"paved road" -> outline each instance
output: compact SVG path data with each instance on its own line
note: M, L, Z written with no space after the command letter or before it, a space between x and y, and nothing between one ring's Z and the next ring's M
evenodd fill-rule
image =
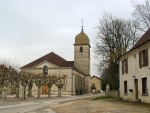
M79 99L89 98L92 97L101 96L104 94L86 94L88 95L75 96L71 96L57 97L53 97L49 99L39 99L26 101L12 102L0 102L0 113L56 113L53 111L48 107L53 106L54 106L60 103L61 102L74 100Z

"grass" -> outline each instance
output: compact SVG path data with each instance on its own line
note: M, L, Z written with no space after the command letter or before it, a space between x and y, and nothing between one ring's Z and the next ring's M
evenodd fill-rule
M101 97L97 97L92 99L93 101L98 100L104 100L115 99L114 97L106 96L99 96Z

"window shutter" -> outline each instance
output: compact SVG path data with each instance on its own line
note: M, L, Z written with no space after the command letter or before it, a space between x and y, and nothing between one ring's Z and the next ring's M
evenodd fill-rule
M128 58L126 58L126 73L128 73Z
M145 66L146 66L150 65L148 63L148 49L149 48L145 49Z
M139 53L139 68L142 68L141 59L141 50Z
M124 60L122 60L122 76L124 73Z

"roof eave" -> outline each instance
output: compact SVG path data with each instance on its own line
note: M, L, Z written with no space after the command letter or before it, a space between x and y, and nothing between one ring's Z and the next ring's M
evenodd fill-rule
M140 47L149 42L150 42L150 38L149 40L136 47L130 50L121 56L120 55L119 61L120 59L120 58L124 56L134 50Z

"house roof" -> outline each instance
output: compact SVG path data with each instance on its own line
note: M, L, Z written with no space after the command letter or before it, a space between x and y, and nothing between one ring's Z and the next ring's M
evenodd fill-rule
M90 79L95 78L100 79L100 78L94 75L95 76L91 76Z
M149 28L146 32L137 42L131 49L130 51L144 44L149 41L150 41L150 30Z
M132 51L133 50L137 48L150 41L150 27L146 32L136 43L131 49L120 57L120 58L125 55Z
M20 68L31 68L35 66L44 61L47 61L60 67L73 67L74 61L67 61L58 55L53 52L52 52L48 54L30 63Z

